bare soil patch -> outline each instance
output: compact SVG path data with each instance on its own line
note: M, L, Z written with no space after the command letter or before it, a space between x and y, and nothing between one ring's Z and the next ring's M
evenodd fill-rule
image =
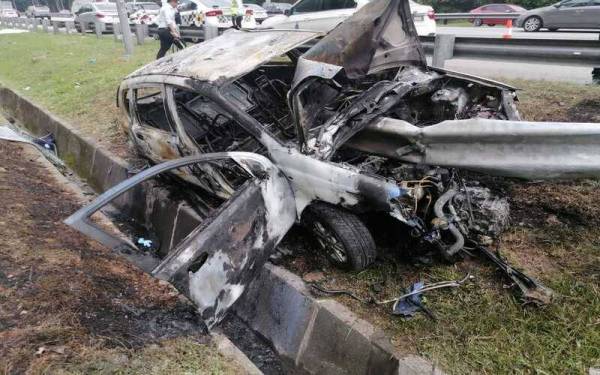
M62 223L66 217L81 206L78 197L56 182L47 168L36 160L36 153L24 150L25 146L14 143L0 142L0 236L2 244L0 248L0 368L2 372L11 374L44 372L46 369L79 364L100 356L105 352L112 354L109 359L104 358L102 363L112 363L112 370L129 368L132 360L153 345L153 352L160 352L164 348L163 356L181 350L181 344L191 354L202 348L207 372L235 372L235 366L224 362L214 349L194 308L180 298L175 290L130 265L99 245L88 240ZM92 371L93 367L86 370L72 368L67 372ZM184 337L184 342L172 343ZM116 354L117 364L111 360Z

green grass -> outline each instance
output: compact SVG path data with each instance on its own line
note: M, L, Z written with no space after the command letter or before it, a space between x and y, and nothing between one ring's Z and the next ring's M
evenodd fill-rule
M466 20L447 20L447 24L445 24L443 20L437 20L436 22L438 27L472 27L473 25L472 23Z
M485 262L468 261L452 265L438 263L431 266L413 266L386 262L359 273L349 273L332 270L326 272L329 288L351 290L366 299L373 294L372 285L384 285L377 295L378 299L392 298L403 293L403 288L418 280L429 282L460 279L468 272L475 276L474 281L460 288L436 290L425 295L425 304L435 315L436 321L429 320L423 313L409 319L390 316L391 305L380 307L361 304L344 296L339 300L349 306L363 318L384 329L400 352L419 354L429 358L450 374L495 374L518 373L553 374L587 374L588 368L600 366L600 272L599 252L600 237L597 233L590 234L591 228L571 228L563 226L550 226L536 229L513 229L507 236L510 240L502 247L512 264L538 278L555 292L555 299L552 304L541 308L522 306L520 301L510 289L505 289L506 280ZM550 262L557 267L537 273L531 265L519 260L522 253L515 249L512 241L520 242L527 237L526 249L537 246L534 261Z
M119 127L119 115L114 109L116 88L124 76L153 59L159 46L153 39L142 46L136 46L134 56L125 59L122 43L118 43L109 35L98 39L95 35L58 35L39 33L26 33L24 34L0 35L0 83L12 88L43 105L51 111L68 120L85 133L107 145L120 140L117 136Z

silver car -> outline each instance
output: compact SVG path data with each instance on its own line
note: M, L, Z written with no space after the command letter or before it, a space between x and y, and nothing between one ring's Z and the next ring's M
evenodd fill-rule
M95 3L84 3L77 7L77 9L72 9L75 16L76 27L79 31L83 27L87 30L94 30L96 24L100 28L101 32L112 32L113 28L113 24L119 22L116 4L108 2L99 2Z
M564 0L556 4L531 10L524 13L517 19L516 26L521 27L527 32L532 32L539 31L542 27L554 32L559 29L600 29L600 0Z
M33 5L28 7L25 13L27 17L32 18L50 18L50 9L46 6L33 6Z

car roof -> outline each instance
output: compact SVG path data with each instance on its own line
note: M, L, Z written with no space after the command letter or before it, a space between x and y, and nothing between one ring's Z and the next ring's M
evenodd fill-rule
M175 54L169 55L145 66L130 74L127 79L150 75L175 76L190 78L200 81L210 82L216 85L221 85L234 80L246 74L261 65L321 35L317 32L302 30L275 30L253 31L229 30L221 36L187 48Z

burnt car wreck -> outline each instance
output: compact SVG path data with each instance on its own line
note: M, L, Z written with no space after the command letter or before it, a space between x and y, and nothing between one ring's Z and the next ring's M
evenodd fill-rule
M407 0L378 0L369 3L327 35L300 30L229 31L219 37L158 60L129 75L119 87L118 102L129 118L128 136L140 155L157 165L108 190L93 203L67 219L67 223L115 249L127 243L99 229L87 220L93 213L130 188L159 173L170 172L186 182L189 189L198 192L197 209L205 214L206 220L166 254L152 254L133 248L127 255L157 277L171 281L197 304L208 326L218 323L293 224L302 222L311 229L331 261L341 267L357 270L367 267L377 257L373 235L361 218L365 213L385 216L423 245L436 247L446 259L451 259L463 249L490 246L509 223L509 202L468 177L466 172L533 179L589 177L600 175L600 124L522 122L515 105L516 89L498 82L428 67L411 18ZM522 285L536 287L535 281L508 270ZM319 40L303 54L302 45Z

